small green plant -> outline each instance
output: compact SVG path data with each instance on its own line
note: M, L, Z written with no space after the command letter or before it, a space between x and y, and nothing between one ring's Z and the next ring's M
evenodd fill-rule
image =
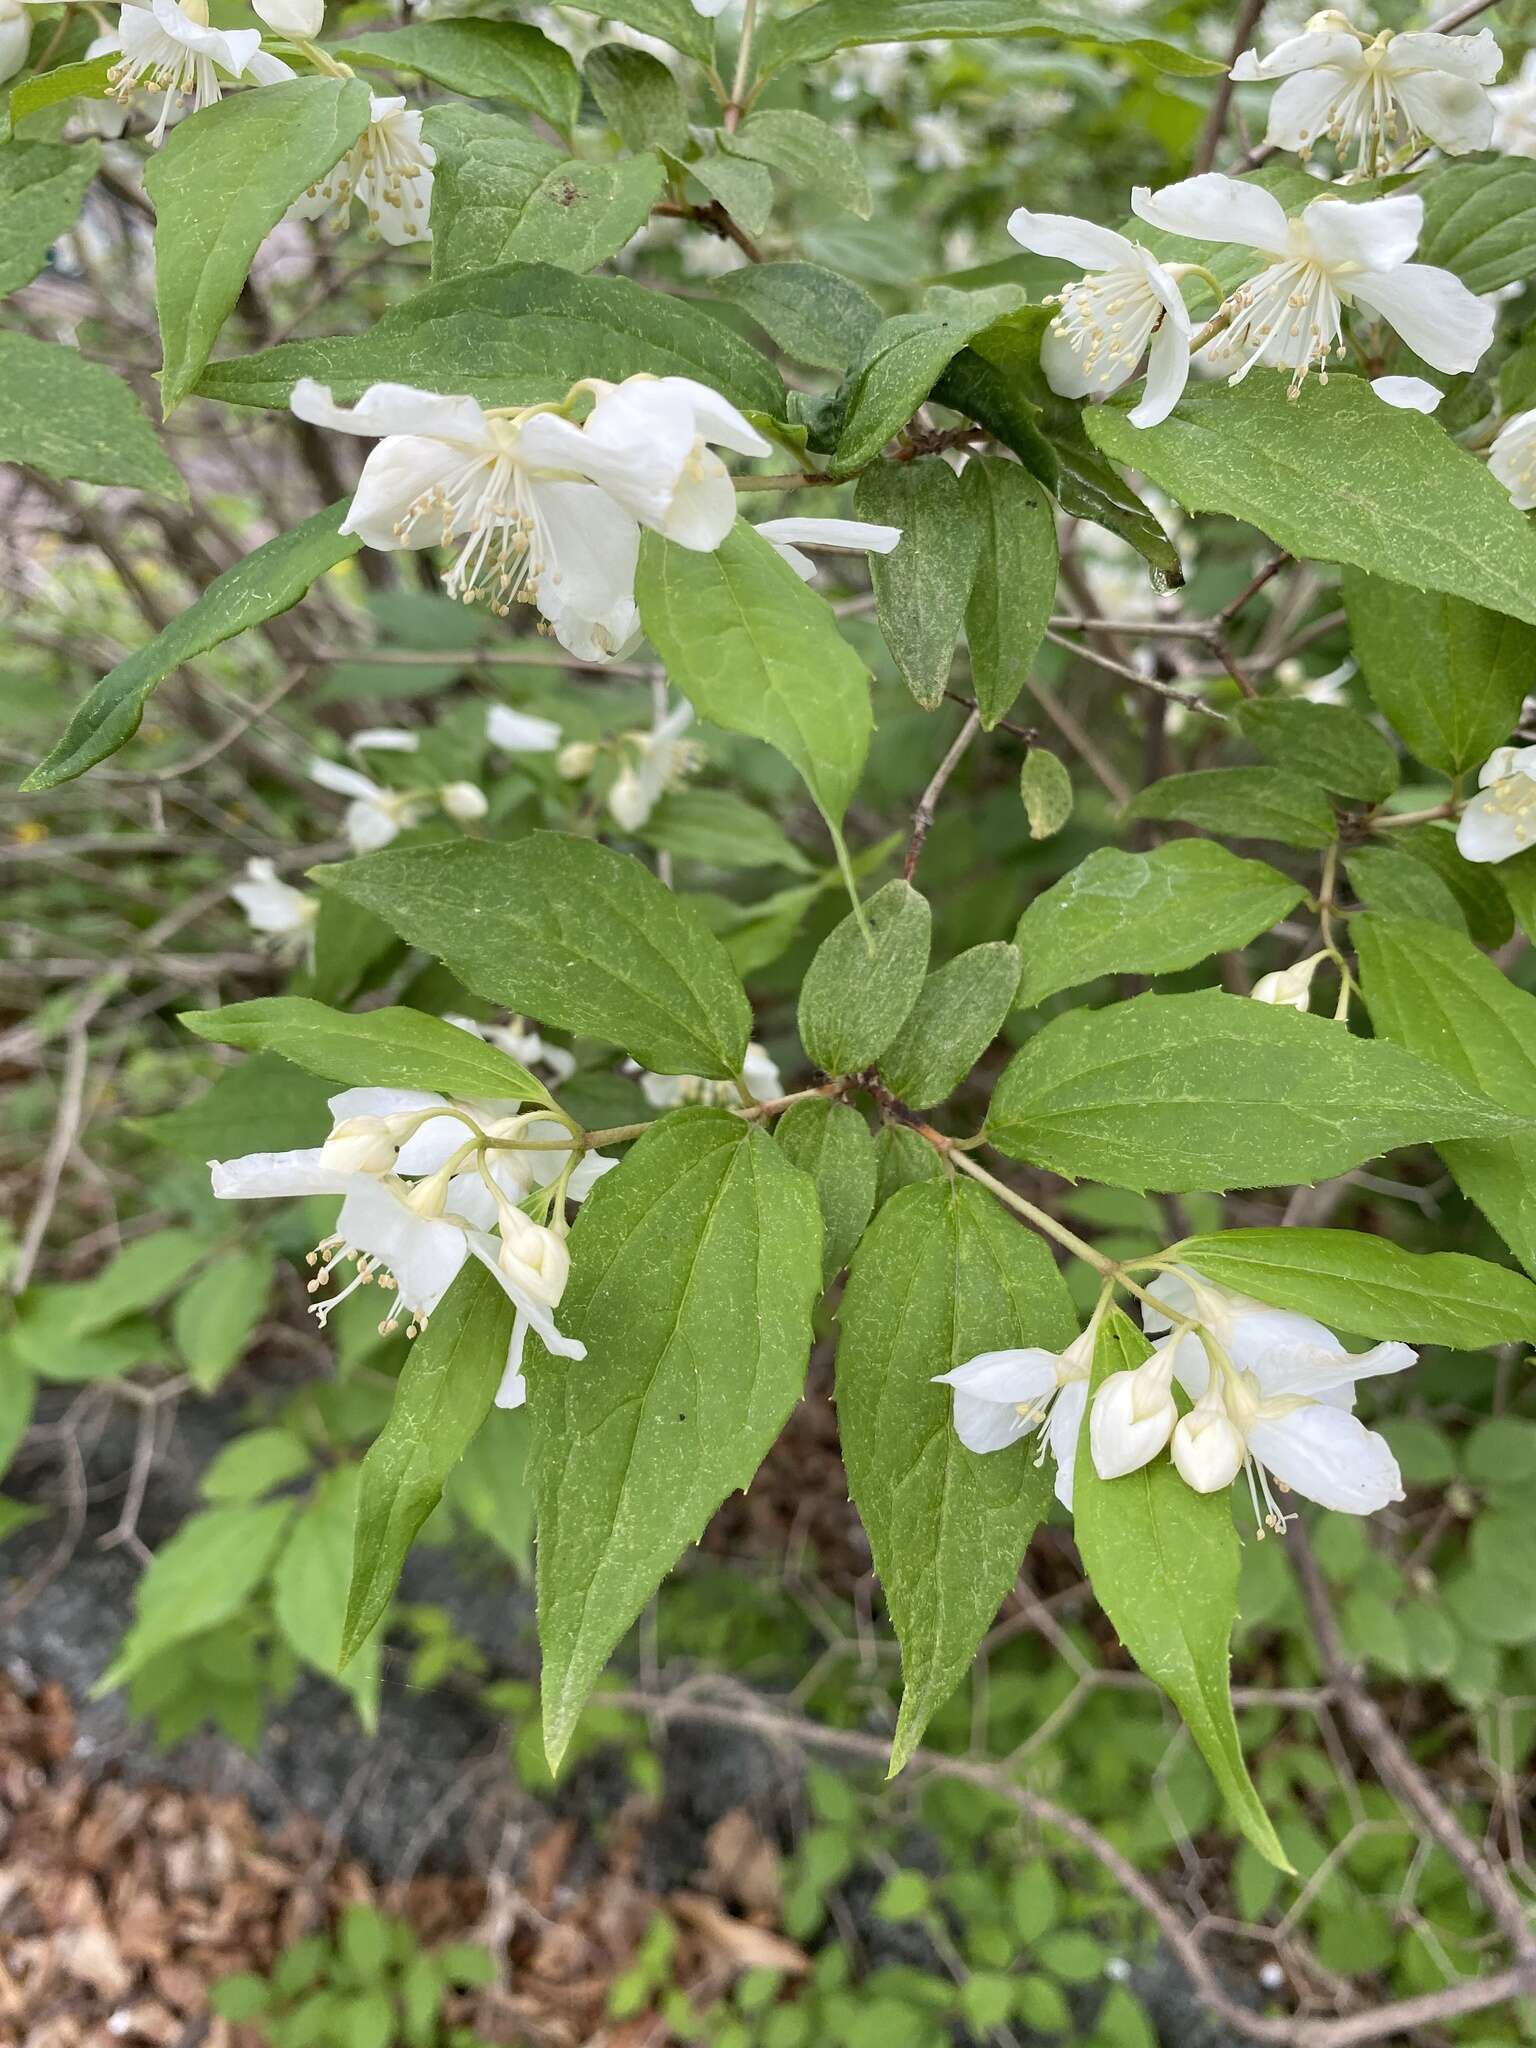
M219 2016L256 2027L272 2048L483 2048L472 2028L448 2023L443 2010L449 1992L490 1982L496 1968L488 1950L473 1944L455 1944L430 1952L423 1950L409 1925L367 1906L352 1906L342 1914L334 1938L308 1936L285 1948L268 1976L239 1972L214 1985L210 2002Z

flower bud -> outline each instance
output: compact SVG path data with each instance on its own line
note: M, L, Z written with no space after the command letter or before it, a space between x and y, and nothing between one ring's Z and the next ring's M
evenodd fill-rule
M474 784L467 781L458 781L443 786L438 793L441 807L450 818L459 823L478 822L486 817L489 807L486 795Z
M425 1220L435 1220L442 1217L446 1206L449 1184L453 1176L451 1166L446 1165L433 1173L415 1182L404 1198L413 1213Z
M508 1207L501 1212L501 1248L497 1260L506 1276L536 1299L553 1306L560 1301L569 1273L569 1254L564 1238L549 1228L534 1223L522 1211Z
M324 19L324 0L252 0L253 9L267 25L280 33L306 40L313 40L321 33Z
M1320 951L1286 969L1270 972L1259 978L1252 991L1252 999L1275 1006L1288 1007L1304 1012L1308 1010L1311 984L1320 964L1328 957L1326 952Z
M1227 1413L1219 1382L1214 1377L1192 1411L1177 1422L1171 1437L1171 1457L1181 1477L1198 1493L1215 1493L1229 1486L1241 1470L1246 1454L1245 1440Z
M649 795L636 770L626 764L615 778L608 795L609 808L614 819L621 828L628 831L636 830L647 821L652 807Z
M1112 1375L1099 1387L1090 1416L1090 1439L1095 1469L1102 1479L1118 1478L1143 1467L1165 1447L1179 1417L1172 1396L1172 1347L1164 1345L1140 1367Z
M584 780L592 771L598 758L598 748L592 742L573 742L560 749L556 759L557 771L562 778L569 780Z
M385 1119L371 1115L360 1115L344 1120L335 1127L320 1151L322 1164L333 1172L380 1175L393 1171L399 1150Z

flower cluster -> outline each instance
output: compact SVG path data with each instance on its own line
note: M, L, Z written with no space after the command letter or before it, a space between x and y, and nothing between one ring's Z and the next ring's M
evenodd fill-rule
M333 1127L321 1147L210 1162L213 1195L224 1200L339 1194L343 1198L335 1229L308 1254L310 1294L320 1295L339 1268L350 1262L354 1272L339 1292L311 1306L322 1327L341 1301L372 1284L389 1300L379 1331L389 1334L405 1322L408 1337L424 1328L468 1258L475 1257L493 1273L515 1307L514 1327L497 1403L517 1407L526 1396L520 1365L530 1327L552 1354L573 1359L585 1357L585 1346L560 1332L554 1317L569 1275L564 1204L581 1201L614 1160L583 1150L580 1136L541 1105L524 1111L516 1101L466 1104L420 1090L350 1088L329 1099Z
M1387 1342L1352 1356L1324 1325L1216 1286L1187 1266L1171 1266L1152 1283L1144 1316L1147 1334L1162 1339L1142 1366L1108 1376L1088 1403L1096 1321L1059 1355L1032 1348L986 1352L937 1378L954 1389L954 1429L969 1450L990 1453L1037 1432L1055 1457L1057 1497L1070 1509L1079 1434L1086 1411L1093 1468L1102 1480L1126 1476L1168 1449L1178 1474L1198 1493L1220 1492L1245 1473L1259 1528L1283 1532L1289 1519L1270 1484L1342 1512L1365 1515L1403 1497L1399 1469L1385 1441L1352 1414L1357 1381L1406 1369L1416 1361L1409 1346ZM1189 1403L1181 1413L1176 1384Z

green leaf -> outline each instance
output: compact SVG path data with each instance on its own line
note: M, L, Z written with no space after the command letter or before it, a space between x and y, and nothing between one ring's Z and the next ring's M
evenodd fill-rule
M468 98L509 100L529 109L564 136L573 129L580 109L581 79L569 55L537 29L514 22L474 18L420 21L399 29L367 32L347 38L344 53L349 62L358 58L417 73Z
M730 790L687 788L668 793L636 834L647 843L680 858L727 870L780 867L802 874L816 873L815 865L767 815Z
M493 1407L444 1487L444 1501L474 1529L493 1543L524 1578L532 1579L535 1509L528 1473L529 1428L526 1413Z
M883 318L879 306L860 286L832 271L808 263L786 262L749 265L714 280L712 287L715 294L742 308L790 356L813 367L841 371L860 353Z
M701 155L689 163L675 162L675 170L695 179L707 194L724 208L750 236L764 232L772 214L774 197L771 176L764 165L723 155Z
M262 1318L272 1287L272 1258L266 1251L231 1252L215 1257L178 1298L172 1312L172 1336L195 1388L204 1393L213 1391L240 1360ZM252 1149L278 1150L267 1128ZM231 1157L227 1151L212 1156ZM305 1135L314 1137L317 1126Z
M304 1074L276 1055L260 1055L220 1071L209 1090L184 1107L130 1125L179 1155L202 1164L211 1157L228 1158L254 1151L299 1149L312 1143L317 1130L324 1127L331 1084Z
M1018 1001L1031 1007L1060 991L1109 973L1155 974L1182 971L1218 952L1243 947L1287 915L1304 895L1303 887L1264 862L1239 858L1214 842L1181 838L1146 854L1099 848L1029 904L1019 922L1015 942L1025 963Z
M1338 562L1424 590L1442 591L1536 623L1536 529L1514 509L1503 487L1431 418L1382 405L1363 378L1340 375L1290 401L1284 376L1257 369L1237 388L1223 384L1192 389L1163 424L1143 430L1131 427L1118 404L1090 408L1083 417L1090 437L1106 454L1137 469L1191 511L1214 511L1247 521L1297 557Z
M1428 864L1386 844L1368 845L1346 857L1344 865L1350 884L1367 907L1389 915L1431 919L1458 931L1467 930L1462 910L1451 888Z
M857 518L898 527L903 535L893 552L869 558L878 622L893 658L917 701L930 711L942 702L981 554L986 506L962 498L961 480L943 459L934 455L909 462L881 461L865 471L858 481L854 508Z
M290 609L324 573L359 550L359 539L337 532L347 507L339 504L311 517L296 529L262 545L213 581L194 603L144 647L122 661L98 683L72 717L60 741L20 786L26 791L44 790L73 779L123 747L138 729L147 699L162 680L180 665L246 630Z
M416 1010L393 1006L353 1015L302 997L259 998L209 1011L181 1013L179 1021L198 1036L253 1052L274 1052L313 1073L348 1084L438 1091L456 1099L550 1102L547 1090L522 1066L494 1046L439 1018Z
M1340 1328L1374 1338L1471 1350L1503 1342L1536 1342L1536 1286L1523 1276L1480 1259L1453 1253L1415 1254L1384 1238L1356 1231L1291 1227L1226 1231L1185 1239L1168 1252L1219 1285Z
M167 417L195 385L222 326L244 287L256 250L294 201L336 166L369 125L370 93L363 81L315 75L225 97L173 131L145 166L144 187L155 207L156 298L163 350L161 405Z
M0 1495L0 1542L4 1542L17 1531L42 1518L49 1511L44 1507L19 1501Z
M1269 698L1244 701L1234 711L1240 731L1270 762L1342 796L1378 804L1392 794L1399 781L1398 759L1390 743L1368 720L1346 706L1316 703L1301 699Z
M759 42L759 69L766 77L792 63L814 61L842 49L876 42L979 37L1050 37L1101 49L1128 50L1160 68L1180 76L1201 77L1224 68L1220 62L1143 33L1136 25L1101 16L1092 19L1059 9L1019 5L1015 0L823 0L769 27Z
M468 1260L426 1328L411 1345L399 1377L389 1418L361 1465L350 1583L338 1660L344 1666L370 1636L390 1602L413 1539L439 1501L445 1481L467 1449L492 1406L506 1365L514 1310L496 1277L476 1260Z
M751 1030L751 1012L734 970L692 903L668 890L634 859L575 836L536 832L511 845L469 840L383 852L314 872L321 885L380 915L411 943L434 953L472 992L557 1028L602 1037L655 1071L729 1078L739 1073Z
M358 1521L361 1492L361 1466L345 1464L323 1475L293 1527L273 1569L273 1615L287 1643L304 1662L328 1678L338 1679L354 1554L354 1524ZM377 1631L360 1648L350 1651L345 1676L339 1680L353 1696L365 1733L376 1733L381 1676L381 1644Z
M1025 757L1020 774L1020 796L1025 808L1031 840L1044 840L1061 830L1071 818L1074 806L1074 792L1070 773L1057 755L1041 745L1032 744Z
M1508 1109L1536 1117L1536 998L1515 986L1466 938L1431 923L1368 915L1350 921L1372 1023L1379 1036L1422 1056L1455 1081L1476 1087ZM1440 1145L1447 1167L1527 1269L1536 1272L1536 1132L1513 1131L1507 1135Z
M585 58L582 72L597 104L627 150L637 151L660 147L677 156L689 146L687 111L680 88L668 67L650 53L612 41L596 47Z
M876 329L849 375L851 397L833 460L838 469L854 470L872 461L921 406L950 360L976 334L1018 298L1015 288L1005 286L998 290L972 293L948 291L936 307L889 317Z
M1414 590L1379 577L1348 573L1343 588L1354 648L1373 701L1412 751L1429 766L1453 776L1480 767L1493 748L1504 743L1513 729L1536 661L1536 628L1452 596Z
M1008 712L1024 683L1045 635L1059 574L1054 512L1044 487L1020 465L995 457L972 457L960 479L963 512L979 533L977 564L965 616L974 692L984 728L990 730Z
M912 1183L941 1177L944 1171L935 1149L914 1131L898 1124L887 1124L879 1132L875 1141L877 1172L877 1209L881 1208L899 1191Z
M1125 809L1126 818L1177 819L1216 833L1247 839L1265 839L1309 850L1329 846L1336 835L1335 811L1319 785L1285 769L1269 767L1239 767L1200 770L1167 776L1143 789Z
M206 1500L218 1504L249 1503L311 1469L311 1452L302 1439L286 1429L269 1428L252 1431L226 1443L203 1471L198 1488Z
M159 1546L139 1581L135 1595L135 1617L107 1670L91 1690L94 1699L128 1682L161 1653L216 1629L241 1611L265 1577L295 1511L292 1502L279 1502L214 1507L189 1517L169 1540Z
M1170 1459L1160 1456L1126 1477L1105 1481L1095 1471L1087 1428L1079 1434L1073 1530L1096 1598L1141 1670L1172 1698L1221 1789L1233 1818L1259 1853L1285 1872L1292 1870L1250 1779L1232 1710L1229 1668L1230 1635L1236 1617L1240 1552L1227 1493L1197 1494L1177 1473ZM1094 1359L1092 1392L1116 1371L1135 1369L1152 1350L1120 1310L1111 1310L1100 1328Z
M1499 1139L1520 1126L1523 1118L1381 1039L1361 1040L1331 1020L1213 991L1171 996L1144 995L1096 1012L1075 1011L1049 1022L1016 1056L1000 1080L988 1119L988 1137L1008 1154L1074 1178L1093 1178L1114 1186L1175 1192L1286 1185L1341 1174L1395 1147L1447 1138Z
M783 173L794 186L802 187L866 220L873 209L868 182L857 149L837 130L809 113L777 107L748 114L733 134L722 132L722 146L736 156L748 158Z
M504 163L499 153L484 149L460 164L454 176L446 247L438 251L434 193L433 280L514 262L554 264L572 273L586 272L618 253L644 225L666 185L661 164L653 154L606 163L571 159L557 162L538 180L519 162Z
M1438 163L1413 188L1424 200L1424 222L1414 260L1452 270L1470 290L1481 296L1528 280L1536 266L1536 164L1524 156L1502 156L1490 160Z
M109 74L119 59L117 53L104 55L68 64L18 80L12 85L9 96L9 116L12 136L25 119L33 114L77 96L99 98L109 91ZM81 145L71 145L72 152Z
M73 349L9 331L0 332L0 461L15 463L56 478L141 489L160 496L184 499L187 492L181 476L164 452L131 387L100 364L88 360Z
M572 1272L561 1306L561 1328L588 1346L583 1364L531 1358L528 1369L539 1509L538 1588L545 1746L552 1770L557 1766L603 1663L665 1574L728 1493L747 1484L800 1394L811 1343L810 1310L821 1284L821 1233L812 1186L771 1139L724 1110L680 1111L659 1121L593 1190L571 1235Z
M932 915L925 899L905 880L887 884L863 905L870 941L852 912L823 941L806 972L800 993L797 1020L801 1041L811 1062L829 1075L853 1074L873 1064L896 1037L922 991L929 953Z
M714 49L714 21L702 17L691 0L617 0L617 4L608 4L608 0L571 0L571 4L588 13L599 14L605 19L620 21L646 34L655 36L686 55L706 64L711 61Z
M987 1349L1034 1344L1060 1351L1074 1336L1074 1320L1064 1285L1045 1244L1009 1219L979 1187L958 1180L924 1181L902 1189L882 1208L856 1253L841 1305L835 1393L851 1492L864 1524L901 1650L904 1689L890 1766L894 1773L908 1760L931 1716L961 1681L1016 1576L1030 1534L1051 1500L1051 1474L1028 1441L983 1457L963 1448L951 1427L952 1392L933 1378Z
M877 1188L877 1170L874 1144L863 1117L849 1105L824 1098L797 1103L779 1120L773 1136L793 1164L809 1176L814 1186L823 1224L822 1286L826 1287L845 1268L874 1210Z
M898 1034L878 1059L881 1075L892 1092L911 1108L921 1110L938 1104L959 1087L999 1032L1018 994L1021 967L1019 949L1004 942L991 942L967 950L929 976Z
M1457 847L1454 829L1446 825L1428 822L1392 831L1385 842L1391 849L1428 867L1450 889L1475 944L1491 948L1501 946L1511 937L1514 926L1508 895L1500 886L1500 869L1465 861Z
M46 261L53 243L72 227L100 163L100 147L88 141L69 145L13 141L0 144L0 295L9 294L33 279Z
M106 1329L123 1318L155 1306L173 1293L209 1254L211 1241L203 1233L185 1228L167 1228L134 1240L90 1280L34 1289L22 1297L23 1330L47 1331L49 1340L66 1344Z
M338 402L353 402L375 381L393 381L473 396L484 405L524 405L564 397L576 374L618 382L633 374L680 375L703 381L741 408L781 416L786 402L782 384L764 356L705 306L652 291L623 278L581 278L550 265L510 265L433 285L393 308L364 334L284 343L256 354L209 365L198 382L201 394L233 403L285 409L297 379L310 375L331 388Z
M1498 864L1495 869L1496 877L1516 920L1528 939L1536 936L1536 848Z
M706 720L773 745L793 763L830 826L839 826L862 773L872 724L866 667L839 633L830 608L745 521L741 520L713 554L682 548L648 532L643 536L636 591L642 622L675 685Z
M522 120L455 102L428 107L424 114L423 136L436 153L431 213L433 282L494 266L513 225L544 178L563 161L561 152L533 136Z

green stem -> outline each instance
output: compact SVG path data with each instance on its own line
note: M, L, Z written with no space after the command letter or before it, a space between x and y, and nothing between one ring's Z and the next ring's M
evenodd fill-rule
M726 108L722 125L727 133L733 133L738 125L745 100L750 68L752 48L757 22L759 0L745 0L745 4L735 69L729 103Z
M827 825L833 843L839 869L852 906L852 913L869 955L873 956L876 949L859 894L857 880L854 874L850 857L840 828L828 818Z
M1098 1272L1108 1282L1123 1277L1114 1262L979 1165L967 1154L954 1152L947 1145L942 1148L954 1167L988 1188L996 1197L1021 1215L1037 1229L1050 1236ZM1141 1292L1127 1281L1133 1292Z

